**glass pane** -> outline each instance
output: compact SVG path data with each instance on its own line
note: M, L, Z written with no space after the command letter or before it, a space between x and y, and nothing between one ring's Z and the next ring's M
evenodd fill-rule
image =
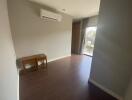
M83 52L83 54L87 54L88 55L93 56L93 53L95 40L97 27L87 27L86 29L85 38L85 42Z

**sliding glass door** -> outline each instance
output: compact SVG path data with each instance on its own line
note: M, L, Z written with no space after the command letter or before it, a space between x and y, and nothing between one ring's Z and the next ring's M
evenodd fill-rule
M85 33L85 37L83 50L83 54L90 55L88 56L93 56L93 53L95 40L97 27L96 26L94 27L87 27Z

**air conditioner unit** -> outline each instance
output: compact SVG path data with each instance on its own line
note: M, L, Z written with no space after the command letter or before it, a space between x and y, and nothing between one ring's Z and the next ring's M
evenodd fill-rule
M42 19L48 19L52 20L61 21L62 20L62 16L60 14L49 11L44 9L40 9L40 15Z

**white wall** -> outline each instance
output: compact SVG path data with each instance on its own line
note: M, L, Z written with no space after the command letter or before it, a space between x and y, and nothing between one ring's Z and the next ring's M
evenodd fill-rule
M17 79L18 77L16 68L15 59L15 54L13 46L11 34L10 29L8 17L7 7L7 3L6 0L0 0L0 100L18 100L17 97L17 87L18 83L17 85L18 79Z
M47 20L43 20L40 18L39 11L41 7L37 4L32 3L27 1L28 0L9 0L8 3L9 9L9 13L11 25L15 47L17 58L30 55L41 53L43 53L47 54L48 58L48 60L57 59L55 58L66 56L71 54L71 42L72 24L72 17L64 14L62 14L63 18L61 22L51 21Z
M132 78L131 80L128 87L125 98L125 100L132 100Z
M92 69L90 79L94 81L107 89L108 89L113 92L122 97L124 97L124 95L130 79L132 68L132 63L131 59L132 55L132 44L131 46L132 40L132 21L131 19L132 13L130 13L132 8L130 0L101 0L101 4L98 22L98 27L96 39L94 54L92 65Z

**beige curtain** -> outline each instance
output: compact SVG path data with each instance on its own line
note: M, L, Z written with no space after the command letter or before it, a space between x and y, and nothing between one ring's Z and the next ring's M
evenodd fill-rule
M88 26L88 24L89 18L84 18L86 19L82 19L81 24L80 37L81 35L80 44L79 54L82 54L82 52L85 42L85 33L86 29Z

